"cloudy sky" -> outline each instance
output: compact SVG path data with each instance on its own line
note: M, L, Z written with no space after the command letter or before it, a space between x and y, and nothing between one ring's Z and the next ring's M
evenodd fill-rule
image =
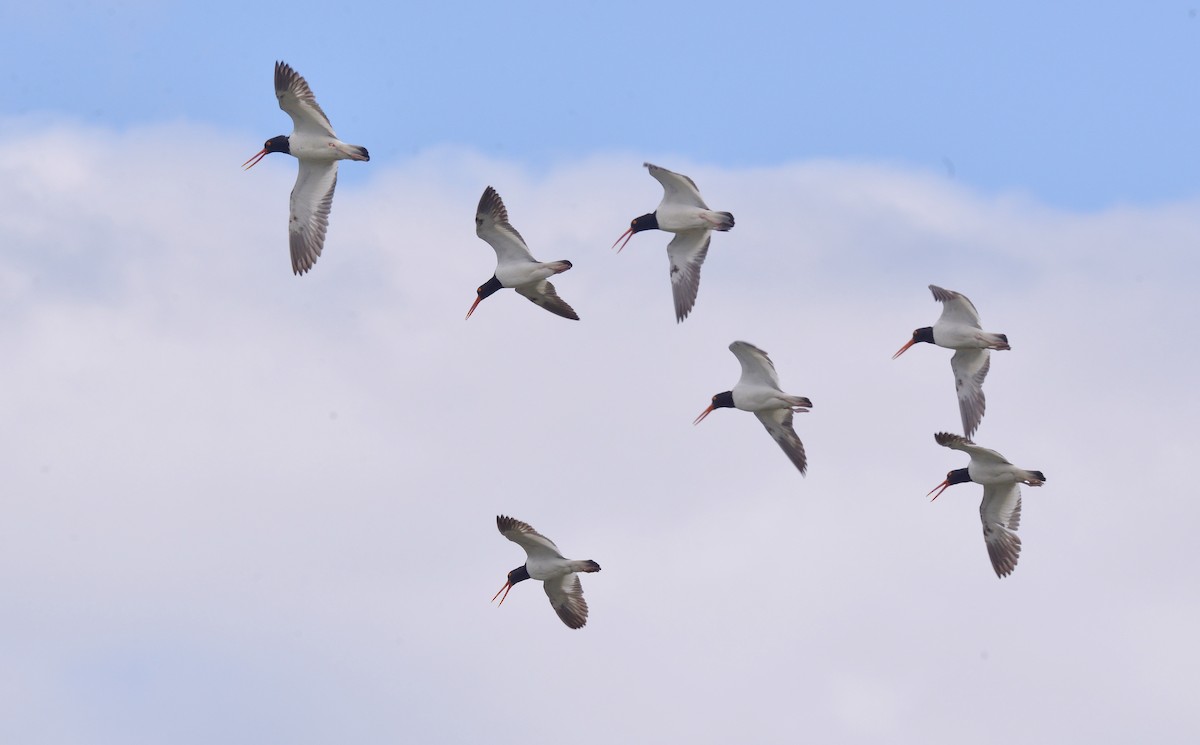
M1192 534L1200 509L1184 467L1195 454L1200 146L1200 20L1190 3L1011 3L974 10L937 3L558 5L345 8L297 3L252 9L133 0L114 4L0 4L0 448L0 741L52 745L408 743L1181 742L1196 738L1200 611ZM1049 477L1045 487L1025 490L1020 567L1000 581L986 560L975 485L957 486L931 505L924 494L967 458L934 444L932 433L960 426L946 351L923 345L892 362L891 354L939 313L929 283L965 292L1014 349L993 355L987 415L974 439ZM309 276L291 275L285 224L295 161L277 154L246 174L237 167L269 137L292 128L272 96L272 63L280 58L304 74L343 139L369 147L371 163L343 163L324 255ZM713 238L695 312L675 324L662 233L639 234L619 256L608 248L633 217L655 208L662 190L640 165L647 160L693 176L713 208L734 212L738 226ZM504 290L462 319L495 262L471 221L481 191L492 184L537 257L575 263L555 284L584 320L567 322ZM786 389L815 403L797 422L811 465L802 479L750 414L722 409L694 428L691 421L740 371L727 345L741 338L770 351ZM583 579L592 617L579 632L561 625L535 583L519 584L500 610L487 601L525 557L494 528L500 512L530 522L570 555L604 567Z

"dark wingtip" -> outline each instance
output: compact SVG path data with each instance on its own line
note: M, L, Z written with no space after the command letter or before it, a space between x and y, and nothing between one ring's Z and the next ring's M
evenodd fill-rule
M493 187L489 185L484 190L477 208L477 214L485 214L490 215L497 221L503 223L508 223L508 216L506 208L502 199L498 193Z

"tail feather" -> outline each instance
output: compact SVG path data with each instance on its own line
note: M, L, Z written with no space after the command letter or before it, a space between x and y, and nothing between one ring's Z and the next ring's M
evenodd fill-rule
M601 570L600 564L592 560L584 560L582 561L575 561L572 565L572 570L576 572L584 572L588 573L597 572Z
M1031 486L1041 486L1046 482L1046 478L1043 472L1039 471L1025 471L1023 475L1024 475L1026 483Z
M572 268L573 266L572 262L565 260L550 262L548 264L555 274L564 272Z
M732 213L726 212L713 212L712 214L718 219L713 229L720 231L727 231L734 227L735 222Z
M1011 348L1006 335L997 333L987 333L983 335L988 342L991 349L1002 350L1010 350Z
M361 146L342 143L336 148L345 154L349 159L359 161L369 161L370 157L367 149Z
M785 399L788 404L793 407L798 407L804 410L812 408L812 401L806 397L798 396L787 396Z

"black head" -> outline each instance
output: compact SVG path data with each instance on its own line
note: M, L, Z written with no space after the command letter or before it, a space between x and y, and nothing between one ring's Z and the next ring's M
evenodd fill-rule
M508 573L506 583L496 594L492 599L493 601L503 593L503 597L501 597L499 605L502 605L507 596L509 590L516 584L530 578L526 565L522 565Z
M971 481L968 468L963 468L950 471L947 475L946 480L931 490L930 494L937 492L933 497L931 501L935 500L948 488L953 485Z
M631 232L635 234L647 230L658 229L659 225L657 220L656 213L648 213L632 220L630 228Z
M733 401L732 391L726 391L717 394L712 397L712 406L714 409L719 408L734 408L735 405Z
M971 480L969 473L969 469L965 468L961 468L948 472L946 480L948 486L963 483L970 482Z
M264 150L268 153L274 153L278 152L288 154L290 154L290 147L289 138L284 135L279 135L266 141L264 145Z
M242 164L245 169L251 168L264 158L267 154L271 153L280 152L290 154L290 145L288 137L283 135L279 135L268 140L264 143L264 148Z
M694 424L698 424L709 414L713 411L719 408L733 408L735 405L733 400L732 391L726 391L713 395L710 406L705 410L694 420Z
M914 344L923 342L928 343L934 343L932 327L924 327L913 330L912 338L893 355L893 359L898 357Z
M484 284L477 288L477 297L470 308L466 317L468 319L482 300L490 296L502 288L502 284L495 275Z
M615 248L619 242L621 245L618 252L624 248L635 233L658 228L658 221L655 213L648 213L632 220L630 227L626 232L621 235L613 245Z

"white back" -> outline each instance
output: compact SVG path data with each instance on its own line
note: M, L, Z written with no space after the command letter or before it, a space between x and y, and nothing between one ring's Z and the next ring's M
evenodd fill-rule
M564 559L561 553L553 542L533 529L530 525L514 518L502 515L497 517L497 526L502 535L521 546L526 552L530 559Z
M991 485L985 486L983 499L980 506L980 512L985 542L991 562L997 575L1003 577L1011 573L1016 567L1021 547L1021 539L1013 532L1019 527L1021 504L1021 493L1018 485L1014 483L1007 485Z
M328 118L317 103L314 95L304 78L284 62L276 62L274 81L276 94L280 108L292 118L295 133L315 135L324 135L336 139L336 135Z
M669 204L679 204L697 207L707 210L708 208L701 196L695 183L688 177L646 162L643 167L648 168L650 173L664 187L664 196L659 208Z
M933 285L929 285L930 290L936 300L943 303L943 311L936 324L963 325L981 329L980 317L977 310L967 297L958 292L944 289Z
M294 272L300 275L312 268L321 253L327 230L332 200L337 180L338 165L336 161L323 162L298 159L299 165L297 179L290 197L289 239L291 258Z
M578 573L570 573L558 578L554 578L544 581L543 586L552 606L561 620L570 628L577 629L585 625L588 614L588 607L584 598L580 579Z
M964 434L969 437L974 433L980 423L985 412L986 402L982 387L990 366L990 349L961 349L956 351L951 360L952 371L954 376Z
M501 198L494 188L487 186L478 205L475 219L477 236L487 242L495 250L498 264L525 262L535 261L521 235L508 221L507 210Z
M968 453L973 460L985 463L1012 465L1009 461L996 451L976 445L969 439L959 435L944 432L935 434L935 439L938 444Z
M711 231L706 229L680 231L667 246L674 303L677 321L683 321L693 308L697 297L700 278L700 271L707 254L711 239Z
M742 341L736 341L729 345L730 350L736 356L742 366L742 374L737 386L749 385L780 389L779 380L774 366L766 352L750 343Z

